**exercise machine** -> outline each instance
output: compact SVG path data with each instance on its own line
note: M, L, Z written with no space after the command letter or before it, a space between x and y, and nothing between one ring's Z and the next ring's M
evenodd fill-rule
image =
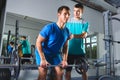
M106 75L101 76L98 80L118 80L116 79L115 78L115 70L114 66L116 63L115 62L113 50L114 49L113 46L114 48L114 43L120 43L120 41L114 41L113 38L112 20L115 20L120 21L120 19L118 18L112 17L112 13L108 10L109 11L105 11L103 14L104 18L104 39L103 40L105 41L105 45L106 55L105 53L106 57L105 55L106 69ZM118 59L117 63L120 63Z

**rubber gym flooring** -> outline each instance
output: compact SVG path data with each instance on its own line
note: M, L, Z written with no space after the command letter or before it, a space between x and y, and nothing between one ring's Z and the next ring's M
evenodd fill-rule
M21 72L18 80L37 80L38 72L37 70L21 70ZM82 80L81 75L80 75L73 70L72 73L72 79L70 80ZM97 77L93 76L88 76L88 80L98 80ZM120 80L120 77L117 76L114 80ZM64 80L64 79L63 78L63 80Z

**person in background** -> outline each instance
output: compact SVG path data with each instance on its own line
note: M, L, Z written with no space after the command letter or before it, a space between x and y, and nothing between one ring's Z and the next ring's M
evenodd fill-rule
M14 42L12 41L10 41L8 47L7 46L7 51L9 55L10 57L13 51L14 46Z
M7 59L6 58L5 63L9 63L10 65L11 62L11 57L13 53L14 46L14 42L12 41L10 41L8 46L7 47L7 53L10 58L10 59Z
M31 56L31 48L30 43L26 38L26 36L21 36L21 38L20 45L18 45L22 47L22 52L23 56L21 57L26 58L30 58ZM27 63L31 63L30 59L22 59L21 62L23 64Z
M80 4L75 4L74 7L74 17L70 19L69 20L66 24L66 26L70 31L73 35L81 35L80 38L74 38L70 40L69 39L68 52L68 57L67 61L68 59L68 64L72 65L75 64L75 61L79 61L79 60L84 58L84 60L88 60L87 59L85 55L85 49L83 41L84 38L86 38L89 26L88 22L85 22L85 20L83 20L82 16L84 8L82 4L78 3ZM67 67L66 70L65 75L65 79L67 80L71 80L71 73L72 67ZM83 70L83 72L82 76L83 80L87 80L87 74L85 70Z

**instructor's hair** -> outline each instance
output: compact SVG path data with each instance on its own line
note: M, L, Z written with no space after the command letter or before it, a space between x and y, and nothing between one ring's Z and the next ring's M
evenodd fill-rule
M79 8L84 9L84 8L83 4L79 3L74 5L75 8Z
M68 11L71 9L67 6L62 6L60 7L59 7L57 12L60 13L62 13L60 12L64 9Z

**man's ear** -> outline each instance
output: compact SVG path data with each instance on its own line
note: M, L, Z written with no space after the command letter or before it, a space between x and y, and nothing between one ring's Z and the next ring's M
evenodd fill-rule
M58 16L60 16L60 13L57 13Z

